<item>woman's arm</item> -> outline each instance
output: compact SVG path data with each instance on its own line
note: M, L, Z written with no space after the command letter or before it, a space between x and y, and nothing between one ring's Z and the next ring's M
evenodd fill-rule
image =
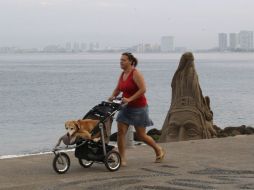
M142 74L137 70L135 70L133 74L133 79L135 83L136 83L139 89L134 95L128 98L124 98L123 101L125 103L131 102L132 101L138 98L146 92L146 87L144 78Z

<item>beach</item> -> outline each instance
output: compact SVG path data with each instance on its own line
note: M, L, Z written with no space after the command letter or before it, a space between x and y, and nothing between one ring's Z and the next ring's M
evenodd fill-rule
M0 64L0 190L200 190L254 190L254 84L254 30L252 24L254 0L238 1L148 1L119 1L45 0L35 1L9 0L0 2L1 11ZM118 105L111 104L112 96L117 100ZM126 141L126 147L122 146L121 139Z
M64 190L71 189L79 190L84 189L106 189L138 189L157 189L161 190L168 189L173 189L177 190L184 189L254 189L254 166L253 161L254 151L253 147L254 139L254 135L241 135L233 137L208 139L204 140L194 140L159 144L166 150L166 155L165 160L161 163L153 163L155 157L151 148L145 145L136 146L127 150L128 166L122 167L116 172L111 172L106 169L105 165L96 163L90 168L83 168L78 164L78 160L73 156L73 152L68 152L71 159L71 165L69 171L65 174L60 175L54 172L52 165L54 154L49 154L3 159L0 160L0 189L7 189L12 190L17 189L32 190L36 189L40 190L45 189L49 190L58 189Z

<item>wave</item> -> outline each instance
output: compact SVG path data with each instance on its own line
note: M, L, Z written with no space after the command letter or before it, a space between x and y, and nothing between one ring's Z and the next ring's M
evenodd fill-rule
M0 156L0 160L6 159L17 158L32 156L37 156L42 155L53 154L53 152L51 151L47 151L47 152L31 153L24 154L12 155L4 155ZM65 152L74 151L73 149L69 150L63 150L60 152Z

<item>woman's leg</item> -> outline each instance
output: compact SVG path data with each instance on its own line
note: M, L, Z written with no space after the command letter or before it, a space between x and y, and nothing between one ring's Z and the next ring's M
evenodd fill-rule
M129 126L128 125L124 123L118 122L117 125L118 129L117 138L118 149L121 157L121 161L123 166L126 165L125 147L125 142L126 144L125 137Z
M146 144L150 146L154 149L156 156L157 157L161 155L162 148L156 144L152 137L148 136L146 133L146 128L144 127L139 127L135 126L135 129L137 133L138 138L142 141L146 143Z

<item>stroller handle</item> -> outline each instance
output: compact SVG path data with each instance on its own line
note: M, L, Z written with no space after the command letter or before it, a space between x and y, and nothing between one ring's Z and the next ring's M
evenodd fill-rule
M121 97L114 97L112 101L112 102L122 104L122 102L123 98Z
M121 107L123 107L127 106L128 103L123 103L123 97L113 97L115 98L111 101L114 103L121 104Z

